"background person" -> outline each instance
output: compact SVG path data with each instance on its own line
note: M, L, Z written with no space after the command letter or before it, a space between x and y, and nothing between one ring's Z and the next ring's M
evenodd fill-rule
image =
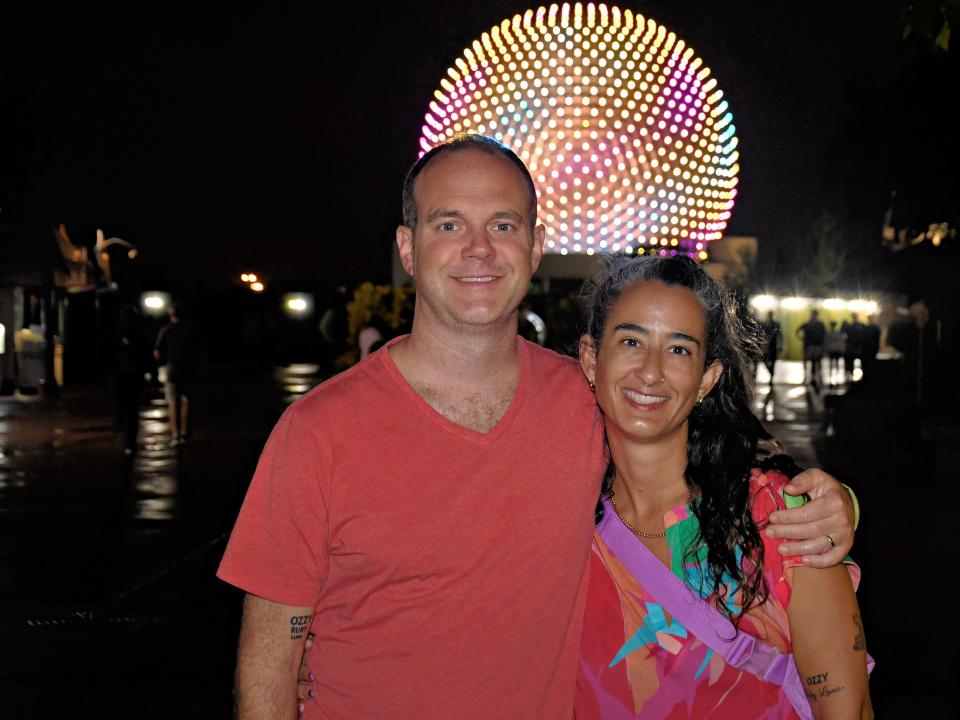
M142 400L145 374L149 364L149 345L143 329L139 315L132 306L126 304L121 308L114 349L114 366L116 381L117 408L124 440L124 454L131 455L136 451L139 431L139 412Z
M159 331L154 350L154 357L158 365L166 367L164 385L173 445L183 444L187 442L191 430L190 421L190 402L196 377L199 351L199 343L196 331L189 319L184 317L185 313L184 307L179 304L172 304L169 311L169 322Z
M844 364L846 377L848 381L852 381L855 367L855 360L861 360L862 367L863 346L866 328L859 320L858 314L853 313L849 322L844 322L841 329L846 338L846 344L844 354Z
M846 339L845 334L837 329L837 321L831 320L829 324L829 330L825 333L824 350L828 358L828 378L831 385L833 385L836 376L843 376L842 367L842 361L845 355Z
M825 341L826 329L823 323L819 319L819 314L817 310L812 310L808 321L799 326L796 332L798 336L802 335L803 343L804 371L807 382L818 385L821 379L822 369L823 346Z
M768 311L767 317L760 325L763 341L763 362L770 376L770 386L773 388L775 368L783 342L781 325L775 318L773 311Z

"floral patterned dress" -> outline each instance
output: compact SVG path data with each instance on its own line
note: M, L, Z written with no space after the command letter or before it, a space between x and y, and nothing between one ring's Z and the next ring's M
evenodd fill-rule
M639 580L631 575L595 531L590 562L590 578L576 696L576 720L645 718L667 720L715 718L746 719L798 718L780 687L733 667L667 614ZM764 574L770 596L762 606L751 608L740 621L740 632L746 632L782 652L792 652L787 614L791 593L792 568L802 563L799 557L782 557L777 549L780 540L770 540L760 533L764 546ZM686 504L665 514L666 539L672 572L706 600L713 602L707 582L701 583L706 571L706 549L700 546L690 558L686 550L697 545L699 522ZM753 471L750 479L751 511L759 528L767 527L770 512L787 507L782 490L789 480L782 473ZM727 579L728 608L739 613L741 594L732 578ZM859 568L848 559L847 565L855 588L859 581ZM608 513L600 523L621 522L615 514Z

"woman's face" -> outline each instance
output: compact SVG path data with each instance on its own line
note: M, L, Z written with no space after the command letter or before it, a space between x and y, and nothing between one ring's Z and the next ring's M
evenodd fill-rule
M609 312L599 352L588 335L581 339L580 362L587 379L595 382L597 400L604 413L608 434L617 433L638 442L650 443L673 437L679 432L686 442L686 421L695 403L709 392L720 377L722 368L718 361L704 369L707 345L705 312L696 296L687 289L655 282L639 282L623 292Z

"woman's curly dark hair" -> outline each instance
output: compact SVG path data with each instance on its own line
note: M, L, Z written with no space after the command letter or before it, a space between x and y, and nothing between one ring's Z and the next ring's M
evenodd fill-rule
M707 547L707 571L703 580L715 598L716 607L737 626L743 611L766 601L768 591L763 576L763 544L750 510L749 478L757 453L758 440L771 438L751 409L754 363L760 352L756 323L740 312L732 294L711 278L700 266L685 256L664 257L648 256L614 258L601 278L587 286L587 330L599 351L608 315L623 291L639 282L655 282L689 289L698 299L705 312L707 341L705 367L718 360L724 369L714 389L690 412L688 427L686 480L694 498L690 506L700 525L699 545ZM741 592L741 613L734 616L728 606L726 576L735 580ZM604 494L609 494L613 475L609 472L604 484ZM750 562L739 561L737 547ZM602 502L597 509L597 520L602 519ZM688 549L691 558L697 547Z

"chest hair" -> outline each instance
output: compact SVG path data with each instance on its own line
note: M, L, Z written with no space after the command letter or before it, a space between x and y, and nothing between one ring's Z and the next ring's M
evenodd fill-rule
M483 433L489 432L505 414L515 394L516 383L504 388L484 391L457 392L424 385L414 385L414 390L432 407L447 419L466 428Z

